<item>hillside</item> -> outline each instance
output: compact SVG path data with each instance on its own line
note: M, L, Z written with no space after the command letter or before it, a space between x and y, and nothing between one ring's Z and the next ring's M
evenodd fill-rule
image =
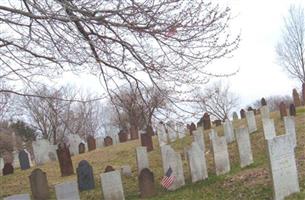
M267 158L266 146L262 130L262 123L259 114L256 119L259 130L251 135L252 150L254 158L254 163L247 168L241 169L239 165L239 157L236 142L229 145L229 150L231 169L230 173L222 176L216 176L214 172L213 157L212 153L209 151L206 155L208 163L209 179L192 185L186 159L184 158L183 149L191 144L193 138L188 136L171 144L175 150L181 152L183 156L184 170L187 185L174 192L169 192L162 189L159 183L162 176L162 171L161 156L156 137L154 139L154 146L155 150L149 153L150 169L154 172L155 178L155 184L158 192L157 196L151 199L251 199L272 199L272 193L271 176L269 172L269 166ZM135 152L135 147L139 145L139 141L131 141L126 143L100 149L80 155L72 157L74 168L75 170L79 162L84 159L88 160L93 167L96 185L95 190L88 191L80 193L82 199L101 199L100 173L102 173L107 165L111 165L116 169L123 165L129 164L132 167L133 177L122 177L123 185L126 199L138 199L138 187L136 163ZM304 152L305 136L305 107L297 109L296 125L297 135L297 141L296 156L301 192L290 197L287 199L305 199L305 156ZM24 193L30 193L29 181L28 177L33 169L23 171L16 169L13 175L4 176L0 176L0 198L10 195ZM50 190L52 194L52 198L55 200L54 185L69 180L75 180L77 175L61 178L58 162L50 162L40 167L47 174ZM279 135L284 133L284 125L278 113L270 113L275 122L277 134ZM245 120L239 120L234 122L234 128L246 123ZM208 131L205 131L205 138L206 148L210 149L210 145L208 141ZM223 134L222 128L217 128L219 135Z

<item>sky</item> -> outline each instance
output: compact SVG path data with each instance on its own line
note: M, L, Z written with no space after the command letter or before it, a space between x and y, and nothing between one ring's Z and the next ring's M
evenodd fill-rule
M232 92L236 93L240 98L240 107L244 107L250 104L254 101L263 97L267 97L273 95L291 95L292 89L301 87L297 80L290 79L284 70L277 62L275 51L275 47L281 35L281 29L283 25L283 18L287 13L290 5L293 4L305 6L305 0L242 0L218 0L220 4L230 6L232 12L233 20L231 26L233 33L241 33L241 40L239 49L234 52L232 58L220 60L212 64L209 68L222 71L233 71L239 68L239 72L235 75L224 80L230 84ZM63 79L92 91L102 91L99 81L92 76L75 77L70 74L66 74Z

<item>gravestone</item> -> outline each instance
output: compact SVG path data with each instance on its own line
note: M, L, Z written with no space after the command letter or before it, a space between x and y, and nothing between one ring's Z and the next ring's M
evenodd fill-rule
M132 171L130 166L128 165L123 165L121 168L121 173L123 176L127 176L128 177L132 176Z
M264 136L267 141L267 139L271 139L275 137L276 137L276 132L275 128L274 121L273 119L266 118L264 119L263 120L263 128Z
M216 175L221 175L226 173L230 171L230 165L229 156L228 152L226 139L225 136L219 137L216 135L211 135L212 146L214 157L214 161L216 173Z
M296 116L296 109L294 104L290 104L289 109L289 115L292 116Z
M205 152L205 148L204 137L202 128L200 128L193 132L193 141L196 142L202 151Z
M172 191L177 189L185 185L185 181L184 177L182 160L181 157L180 153L176 153L169 145L165 145L161 147L161 155L163 168L163 172L165 175L168 170L170 166L172 170L172 175L176 177L176 178L173 183L173 184L167 189Z
M190 126L190 130L189 128L190 132L190 135L192 135L194 130L196 130L196 125L192 122Z
M246 119L249 131L249 133L253 133L253 132L257 131L257 128L255 116L253 111L249 111L247 112L246 113Z
M10 163L5 163L3 168L2 171L3 176L11 174L15 173L14 172L14 168L12 164Z
M104 200L123 200L125 199L124 195L123 186L122 184L121 175L119 171L110 171L112 172L102 173L101 176L101 184Z
M12 163L14 168L16 168L14 169L20 168L19 155L18 151L14 151L12 152L13 158L13 163Z
M279 106L280 114L282 120L284 116L287 116L287 112L285 103L283 102L281 102Z
M240 164L241 168L245 167L253 163L253 157L251 147L251 145L249 133L247 127L244 127L236 129L236 136L239 153L240 160Z
M43 139L41 140L33 141L32 144L34 155L36 165L42 165L49 161L55 161L57 160L56 149L56 145L52 145L48 140Z
M254 111L254 110L250 105L247 110L248 111Z
M293 98L293 101L295 106L297 107L301 106L301 102L299 94L296 89L293 89L293 96L292 94Z
M244 109L241 109L240 112L241 119L246 118L246 113Z
M203 124L204 130L212 129L211 128L211 122L209 114L206 112L205 114L204 112L203 119Z
M263 119L267 118L268 120L270 117L269 107L267 106L263 106L260 108L261 118Z
M159 122L157 126L157 133L159 145L160 147L164 145L168 144L168 138L165 130L165 126L163 122Z
M58 149L56 150L59 163L60 166L61 176L68 176L73 174L73 166L70 153L68 148L65 143L58 145Z
M20 168L23 170L29 169L30 168L30 164L28 154L23 150L21 151L20 151L18 156L19 158Z
M30 152L25 149L24 150L27 155L28 155L30 167L33 167L34 165L33 161L32 160Z
M78 189L76 180L71 182L66 182L59 184L55 185L55 191L57 200L80 200L79 192Z
M82 140L79 135L75 134L67 134L65 137L65 141L66 145L70 148L69 149L71 156L78 155L79 153L79 145L82 141Z
M80 143L79 146L79 154L85 153L85 150L86 148L84 143Z
M102 137L98 137L94 139L96 140L96 146L97 148L101 148L104 147L104 138Z
M283 118L285 119L284 120L285 132L286 134L291 136L292 137L293 147L296 147L297 145L296 131L295 124L295 118L292 116L287 116Z
M302 86L302 104L305 105L305 83L303 83Z
M226 138L226 140L228 144L233 142L235 139L234 135L234 131L232 122L228 119L226 119L223 126L224 128L224 134Z
M151 136L154 136L155 134L152 126L151 125L147 125L146 129L146 133Z
M155 196L156 194L154 182L154 176L153 172L152 172L147 168L143 168L140 172L138 178L140 194L141 199L142 198L149 198Z
M80 191L90 190L95 188L95 185L93 171L92 166L85 160L83 160L79 162L78 166L76 172L77 170L77 179L78 187Z
M126 142L128 139L128 133L126 131L122 130L120 130L120 132L118 134L119 139L120 143Z
M4 166L4 160L1 156L0 159L0 175L2 175L2 170Z
M274 200L282 200L287 196L293 193L300 191L299 186L298 178L298 174L296 164L294 149L292 138L290 135L281 135L267 141L267 146L271 171L273 187Z
M191 145L190 149L187 151L187 155L188 161L191 177L193 183L208 178L207 163L206 165L205 153L200 149L199 145L195 142L194 141Z
M37 168L36 169L32 171L30 176L29 177L31 189L33 199L36 200L45 200L49 199L49 189L46 173L41 170L42 169Z
M147 148L145 147L137 147L136 150L136 155L137 167L138 173L139 175L142 170L142 169L147 168L149 168L149 162L147 152Z
M110 136L106 136L104 139L104 144L106 147L109 146L113 145L113 140Z
M30 195L28 194L17 194L19 195L14 195L3 198L3 200L31 200L30 197Z
M262 98L261 101L261 106L266 106L267 104L266 100L264 99L266 98Z
M141 134L140 138L141 140L141 145L145 147L147 147L147 151L149 152L153 150L153 145L152 136L149 135L145 133L146 134Z
M104 173L114 171L116 170L111 166L108 165L108 167L107 165L104 171Z
M239 119L238 116L237 112L233 112L233 120L238 120Z
M94 137L90 135L87 137L88 151L91 151L96 149L96 141Z

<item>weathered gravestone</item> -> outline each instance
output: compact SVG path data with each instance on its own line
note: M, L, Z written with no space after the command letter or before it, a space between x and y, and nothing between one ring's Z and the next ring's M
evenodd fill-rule
M58 159L60 167L61 175L64 176L68 176L73 174L73 166L70 153L68 148L65 143L58 145L57 154Z
M95 185L93 171L92 166L86 160L82 160L78 165L77 170L77 179L78 187L80 191L90 190L95 188Z
M289 115L292 116L296 116L296 109L294 104L290 104L289 109Z
M204 137L202 128L200 128L193 132L193 141L196 142L202 151L205 152L205 148Z
M145 168L141 170L139 175L138 178L140 194L141 199L142 198L149 198L155 196L156 194L154 182L154 176L153 172L152 172L147 168Z
M30 195L28 194L17 194L19 195L14 195L3 198L3 200L30 200Z
M244 109L241 109L240 111L240 115L241 119L246 118L246 113Z
M297 145L296 131L295 124L295 118L292 116L287 116L283 118L285 119L284 120L285 132L286 134L291 136L292 138L293 146L296 147Z
M55 189L56 195L57 200L80 200L79 192L78 189L76 180L71 182L67 182L55 185Z
M4 166L4 161L2 157L0 157L0 175L2 175L2 170Z
M132 171L130 166L128 165L123 165L121 168L121 173L123 176L127 176L128 177L132 176Z
M271 139L275 137L276 137L276 132L275 128L274 121L273 119L266 118L262 120L263 122L263 128L264 136L267 141L267 139Z
M193 183L208 178L208 174L205 156L205 153L200 149L199 145L195 142L194 141L191 145L190 149L187 151L187 155L189 167L191 175L192 181Z
M141 145L147 147L147 151L149 152L153 150L153 145L152 136L149 135L145 133L146 134L141 134L140 138L141 140Z
M113 140L110 136L106 136L104 139L104 144L106 147L109 146L113 145Z
M118 134L119 139L120 143L126 142L128 139L128 135L127 131L123 130L120 130L120 132Z
M287 112L285 103L283 102L281 102L279 106L280 114L281 119L283 119L284 116L287 116Z
M85 153L85 148L86 150L85 145L84 143L80 143L79 146L79 154Z
M30 164L28 155L23 149L21 152L20 150L18 157L19 157L20 167L22 170L25 170L30 168Z
M96 141L94 137L90 135L87 137L88 151L91 151L96 149Z
M292 138L290 135L282 135L276 137L272 139L267 140L267 146L269 158L271 172L272 176L273 190L275 200L282 200L287 196L293 193L300 191L299 187L298 176L295 158L294 149Z
M192 135L194 130L196 130L196 125L192 122L189 129L190 131L190 135Z
M183 166L181 156L180 154L175 152L169 145L165 145L161 147L161 155L162 159L163 169L164 175L171 167L172 171L172 175L175 176L175 179L173 183L173 184L167 189L172 191L177 189L185 185L185 182L183 170Z
M212 142L212 146L214 157L215 170L217 175L225 174L226 173L230 171L230 165L229 156L228 152L226 139L225 136L220 137L215 134L211 134L210 137Z
M33 161L32 160L31 155L29 151L26 150L28 149L24 149L25 153L28 155L30 167L33 167L34 165Z
M109 165L107 166L106 167L104 171L104 173L114 171L116 170L111 166Z
M226 138L226 141L228 144L233 142L235 139L234 135L234 131L232 122L228 119L226 119L224 124L223 126L224 130L224 134Z
M123 200L125 199L124 194L122 182L121 177L121 175L119 171L110 171L112 172L102 173L101 176L101 185L104 199L107 200Z
M257 131L257 128L255 116L253 111L249 111L247 112L246 113L246 119L249 131L249 133L253 133L253 132Z
M33 141L32 144L34 155L36 165L40 165L44 164L49 161L55 161L57 160L56 149L56 145L52 145L48 140L43 139L41 140Z
M268 120L270 117L269 107L267 106L263 106L260 108L261 118L263 119L267 118Z
M240 165L242 168L249 165L253 163L253 157L251 147L251 145L249 133L247 127L244 127L236 129L236 136L239 153L240 161Z
M238 120L239 119L238 116L237 112L233 112L233 120Z
M71 156L78 155L79 153L79 145L82 141L82 140L79 135L75 134L67 134L69 135L65 136L65 141L66 145L70 148L69 149Z
M10 163L5 163L3 168L2 171L3 176L11 174L15 173L14 172L14 168L12 164Z
M203 124L204 130L212 129L211 128L211 122L209 114L206 112L205 114L204 112L203 119Z
M149 162L147 152L147 148L145 147L137 147L136 150L136 157L138 173L139 175L143 168L149 168Z
M267 104L267 103L264 97L261 99L261 106L266 106Z
M31 174L29 177L32 194L33 199L36 200L45 200L49 199L49 189L46 173L41 170L42 169L37 168L31 172Z
M299 94L296 89L293 89L293 95L292 93L294 105L297 107L301 106L301 102Z
M165 126L163 122L159 122L157 126L157 132L159 145L160 147L167 144L168 142L168 138L166 132Z

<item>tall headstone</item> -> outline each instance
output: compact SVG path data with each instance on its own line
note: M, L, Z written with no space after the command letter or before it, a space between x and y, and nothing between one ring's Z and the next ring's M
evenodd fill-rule
M85 149L86 149L85 145L82 141L79 145L79 154L85 153Z
M19 158L20 168L23 170L29 169L30 168L30 164L29 159L31 158L29 158L27 153L23 150L21 151L20 151L18 156Z
M266 106L267 104L267 103L264 97L261 99L261 106Z
M31 172L31 174L29 177L32 194L33 199L36 200L45 200L49 199L49 188L46 173L41 170L42 169L37 168Z
M113 145L113 140L110 136L106 136L104 139L104 144L106 147L109 146Z
M30 195L28 194L17 194L19 195L14 195L7 197L3 198L3 200L30 200Z
M94 137L90 135L87 137L88 151L91 151L96 149L96 141Z
M284 120L285 132L286 134L291 136L292 138L293 146L296 147L297 145L296 131L295 124L295 118L292 116L287 116L283 118L285 119Z
M279 106L280 114L281 119L285 118L283 117L286 116L287 116L286 104L283 102L281 102Z
M267 118L268 120L270 117L269 107L267 106L263 106L260 108L261 118L263 119Z
M68 176L73 174L73 166L70 153L68 148L65 143L58 145L58 149L56 150L59 163L60 167L61 175L64 176Z
M235 139L234 135L234 131L232 122L228 119L226 119L224 125L223 124L224 130L224 134L226 138L226 140L228 144L233 142Z
M59 184L55 185L55 191L57 200L80 200L79 192L78 190L77 183L76 181L72 181L70 182L66 182Z
M246 113L244 109L241 109L240 111L240 115L241 119L246 118Z
M209 114L206 112L205 114L204 112L203 119L203 124L204 130L212 129L211 128L211 122Z
M142 169L147 168L149 168L149 161L147 153L147 148L145 147L137 147L136 150L136 157L138 173L139 175L142 170Z
M123 200L125 199L124 194L122 182L121 177L121 175L119 171L110 171L112 172L102 173L101 176L101 184L103 195L105 200Z
M154 176L153 172L152 172L147 168L143 168L140 172L139 176L138 177L139 187L140 193L140 197L143 198L149 198L155 196L156 194L154 182Z
M287 196L293 193L300 191L299 186L297 170L295 157L293 143L291 135L281 135L267 141L267 146L272 177L273 188L274 198L276 200L282 200Z
M244 127L236 129L236 136L239 153L240 161L240 165L242 168L249 165L253 163L253 157L251 147L251 145L249 133L247 127Z
M208 178L207 163L206 165L205 153L200 149L199 145L195 142L193 142L190 148L187 152L187 154L188 162L192 180L193 183Z
M145 147L147 147L147 151L149 152L153 150L153 145L152 136L149 135L145 133L146 134L141 134L140 139L141 137L141 145Z
M202 129L197 129L197 130L193 132L193 141L196 142L202 151L205 152L205 145L203 131Z
M124 130L120 130L120 132L118 134L119 139L120 143L126 142L128 139L128 132Z
M34 155L36 165L40 165L44 164L49 161L53 161L57 160L56 149L56 145L52 145L48 140L43 139L41 140L33 141L32 144Z
M165 145L161 147L161 155L162 159L163 169L164 174L166 174L166 173L170 167L172 170L173 176L177 177L176 178L173 183L168 189L172 191L177 189L185 185L185 181L184 177L182 160L181 157L180 153L176 153L169 145Z
M293 89L293 95L292 93L294 105L297 107L301 106L301 102L299 94L296 89Z
M238 120L239 119L238 116L237 112L233 112L233 120Z
M14 168L12 164L10 163L5 163L3 168L2 171L3 176L11 174L15 173L14 172Z
M95 185L93 171L92 166L86 160L82 160L78 165L77 170L77 177L78 187L80 191L90 190L95 188Z
M290 104L289 109L289 115L292 116L296 116L296 109L294 104Z
M253 133L253 132L257 131L257 128L255 116L253 111L249 111L247 112L246 113L246 119L249 131L249 133Z
M266 118L264 119L263 120L263 126L264 136L267 141L267 139L271 139L275 137L276 137L276 132L275 128L274 121L273 119Z
M230 171L230 165L229 156L228 152L226 139L225 136L219 137L215 135L213 136L211 136L212 146L213 150L215 167L216 173L217 175L221 175L226 173Z

